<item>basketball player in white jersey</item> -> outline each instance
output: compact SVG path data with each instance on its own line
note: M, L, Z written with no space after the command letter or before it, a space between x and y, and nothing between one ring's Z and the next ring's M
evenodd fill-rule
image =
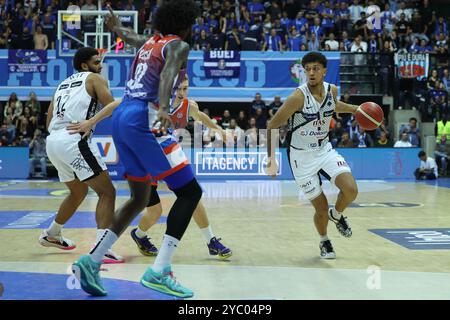
M47 155L57 170L60 181L65 183L71 193L63 200L56 217L48 229L43 231L39 238L39 243L46 247L54 247L64 250L71 250L76 247L73 241L61 236L61 230L66 222L70 219L86 196L90 187L96 192L99 198L96 209L97 239L110 224L113 217L115 205L115 190L108 173L107 168L98 151L90 142L89 135L82 138L83 134L71 135L67 130L67 126L71 123L76 123L93 117L97 112L98 104L106 105L114 101L108 86L108 82L100 74L102 67L100 55L95 48L86 47L78 50L75 55L73 61L74 67L78 72L69 77L59 85L49 106L47 118L47 128L50 134L47 138ZM110 251L104 256L103 263L119 263L124 262L123 258Z
M330 124L333 113L355 113L359 106L346 104L337 100L337 87L324 81L327 64L326 57L319 52L310 52L303 57L302 62L307 78L307 82L296 89L287 99L269 123L268 128L268 154L269 158L268 171L269 176L275 177L278 169L275 159L274 147L271 142L271 129L277 129L287 123L289 144L288 155L291 169L296 182L305 195L315 208L314 222L320 237L320 257L326 259L334 259L336 255L327 234L328 219L336 224L338 230L343 236L348 237L352 236L352 231L346 219L342 214L349 204L355 200L358 193L357 185L349 167L342 156L332 147L329 141ZM320 174L331 181L340 191L334 208L329 209L328 201L322 190Z

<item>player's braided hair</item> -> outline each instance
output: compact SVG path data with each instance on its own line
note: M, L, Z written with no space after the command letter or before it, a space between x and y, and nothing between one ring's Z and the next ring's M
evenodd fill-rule
M154 23L154 28L164 35L174 34L175 35L180 35L187 30L190 29L195 22L196 17L201 13L196 3L192 0L169 0L163 2L162 6L156 11Z

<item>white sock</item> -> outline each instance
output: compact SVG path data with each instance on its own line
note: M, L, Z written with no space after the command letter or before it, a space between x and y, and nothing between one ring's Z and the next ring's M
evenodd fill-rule
M320 241L323 242L329 240L329 239L327 235L323 235L325 236L320 235Z
M95 244L97 244L99 241L105 230L106 229L97 229L96 234L96 240Z
M62 225L55 222L57 221L53 221L50 226L47 230L47 234L52 237L57 236L59 233L60 235L61 229L62 229L64 225Z
M212 229L210 225L208 227L200 229L208 244L210 243L211 239L215 237L212 231Z
M332 208L331 210L331 214L334 219L339 220L342 216L342 212L337 211L335 208Z
M162 271L166 266L171 265L172 259L179 242L179 240L173 237L166 234L165 234L158 254L152 267L153 271L158 272L162 272Z
M89 254L92 260L96 262L101 262L105 254L112 246L117 240L118 238L116 234L110 230L106 229L99 240L96 245L91 251Z
M137 233L135 233L138 238L143 238L147 236L146 232L140 229L140 228L138 225L136 232Z

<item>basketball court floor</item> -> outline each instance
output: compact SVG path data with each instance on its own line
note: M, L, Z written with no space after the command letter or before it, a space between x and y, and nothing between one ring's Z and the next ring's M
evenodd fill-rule
M320 260L319 255L319 240L313 224L313 209L301 195L293 181L239 181L201 182L205 192L203 198L215 234L233 249L233 256L227 261L221 261L208 255L206 244L195 223L191 222L175 256L173 268L178 279L195 293L195 299L450 299L450 180L441 179L437 182L391 181L358 181L360 192L356 202L346 212L353 230L353 236L348 239L340 236L334 225L329 225L329 234L337 255L337 260ZM49 226L66 191L64 184L48 181L0 181L0 281L3 291L2 299L55 299L60 300L83 299L175 299L169 296L151 291L141 286L138 281L146 268L155 258L140 255L130 236L131 227L127 229L113 249L128 261L119 265L103 265L102 275L109 296L99 298L92 298L80 290L69 271L71 263L89 250L95 239L95 222L94 213L97 197L91 193L62 232L77 243L77 249L68 252L40 246L37 241L42 229ZM150 232L151 239L159 246L165 229L165 216ZM116 182L118 206L128 198L128 188L125 182ZM174 200L173 195L162 186L160 194L165 212ZM324 188L331 204L336 200L337 190L326 182Z

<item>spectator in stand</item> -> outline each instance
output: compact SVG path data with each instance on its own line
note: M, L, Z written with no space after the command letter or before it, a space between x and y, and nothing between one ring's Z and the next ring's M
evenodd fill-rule
M318 39L317 38L315 33L312 33L310 36L310 40L308 41L307 46L309 51L319 51L320 49L320 43Z
M336 14L336 25L338 33L338 34L342 34L343 31L348 31L351 24L350 19L350 9L349 11L347 2L343 1L339 3L339 9L335 10Z
M3 123L0 132L0 146L3 147L8 146L11 138L10 133L8 130L8 127L6 123Z
M243 129L238 126L237 123L236 119L232 118L233 119L230 119L229 127L225 129L226 134L227 138L226 145L228 147L233 147L235 146L240 147L244 147L245 142L244 141L244 133Z
M444 134L437 138L439 139L438 140L435 152L435 157L437 164L441 171L440 174L444 176L448 174L447 170L447 166L450 155L450 143L447 139L447 136Z
M282 18L281 16L280 22L281 26L285 29L286 32L292 28L295 24L288 16L287 10L282 12Z
M318 40L319 41L320 41L324 38L325 34L322 26L321 25L321 21L319 17L318 17L314 19L314 24L309 27L309 31L308 29L310 35L314 34Z
M392 147L392 143L388 137L386 133L387 132L382 131L380 132L380 136L375 142L375 147L382 148L388 148Z
M248 121L245 114L245 111L241 110L240 109L237 121L237 126L243 130L246 131L248 127Z
M331 32L329 35L329 39L324 42L326 43L324 44L329 45L331 51L338 51L339 47L339 42L335 40L335 36L334 33Z
M213 33L209 36L207 41L208 45L208 50L223 50L225 45L225 39L224 34L220 31L218 27L214 27L213 29Z
M256 121L256 125L257 129L265 129L266 127L267 122L267 118L264 113L263 109L257 109L256 111L256 115L255 117Z
M18 40L20 49L32 50L34 49L34 45L33 36L28 28L29 27L24 27L23 31L19 37Z
M352 23L353 24L354 24L359 20L364 9L363 8L359 3L359 0L353 0L353 2L349 7L350 18Z
M338 142L337 147L340 148L353 148L355 147L354 144L350 138L349 133L345 131L342 134L340 142Z
M242 38L240 34L239 35L238 26L233 24L232 31L228 32L226 37L225 46L225 50L239 51L241 48L241 42Z
M346 51L351 51L351 49L353 42L349 39L347 30L342 33L342 38L341 42L343 43L345 50Z
M334 31L335 27L335 12L331 7L330 2L329 0L325 0L325 1L321 10L320 9L320 13L322 17L322 22L321 22L323 30L324 35L327 36L332 32Z
M245 134L245 147L248 148L254 148L258 146L258 131L256 127L256 118L252 116L249 120L249 124Z
M22 114L23 110L22 102L18 100L17 95L15 92L11 93L10 97L5 106L5 117L8 107L12 107L12 111L15 117L19 117Z
M231 119L231 116L229 110L224 110L223 116L222 116L220 124L223 129L227 129L229 127Z
M435 88L429 91L429 94L431 107L433 111L433 115L434 117L438 112L440 116L441 116L448 113L448 93L444 88L443 84L438 80L436 80L435 84Z
M411 53L418 53L420 50L420 39L416 37L416 38L413 39L412 42L408 48L408 52Z
M362 41L362 37L361 36L357 36L354 41L351 47L351 50L349 51L356 53L362 53L367 52L367 43L364 41Z
M401 13L399 21L396 23L395 28L396 31L400 42L400 47L402 48L406 47L407 39L407 34L409 27L410 29L410 24L406 19L405 13Z
M436 80L437 82L439 80L438 75L438 71L435 69L434 68L431 72L431 76L429 76L427 84L427 88L428 90L432 90L434 89L436 85Z
M279 136L278 147L281 148L286 148L290 147L289 142L287 138L287 131L286 127L281 127L279 131Z
M397 141L394 145L394 148L403 147L413 147L409 140L408 134L405 132L404 131L401 135L401 139Z
M447 22L445 21L443 16L439 16L437 23L436 21L436 26L434 32L436 34L441 34L441 33L445 35L446 36L448 36L448 33Z
M437 121L435 128L435 136L437 137L441 137L442 135L446 135L447 142L448 141L450 141L450 123L448 120L447 122L448 116L449 115L444 114L439 121ZM438 141L439 140L435 141L438 142Z
M200 36L201 31L204 30L207 35L209 32L209 24L205 24L204 19L203 17L198 17L197 19L197 23L193 25L192 29L193 31L193 36L196 37Z
M40 129L35 129L34 136L29 146L30 150L30 154L31 156L29 160L30 166L30 177L34 177L36 168L37 165L41 165L40 166L42 177L47 177L47 166L46 162L47 158L46 149L46 141Z
M302 37L299 35L295 26L292 26L290 30L290 34L287 40L287 45L286 50L291 51L300 51L300 48L303 42Z
M282 39L281 38L277 33L275 29L276 28L272 28L270 32L270 34L265 36L265 41L262 50L265 51L283 51Z
M345 131L343 127L342 122L339 120L338 119L335 123L334 127L330 132L331 143L333 147L336 147L341 140L342 138L342 136Z
M449 70L450 69L446 68L443 70L443 74L441 80L447 93L450 93L450 77Z
M404 133L408 133L408 138L411 143L413 147L419 147L420 145L420 131L418 127L417 129L417 118L413 117L409 119L409 123L410 124L401 126L400 130L400 134Z
M359 126L359 130L356 133L353 140L354 140L355 145L360 148L367 147L373 147L374 143L373 144L373 140L371 137L365 130L360 127Z
M417 180L434 180L438 178L438 167L435 160L431 157L427 157L427 155L424 151L420 151L418 154L419 159L421 160L420 165L420 166L414 173Z
M426 42L428 41L422 39L420 42L420 46L418 48L418 52L421 53L434 53L434 48L430 45Z
M274 101L269 105L268 110L269 117L272 118L274 115L282 105L283 104L279 95L277 95L274 97Z
M33 38L34 42L34 49L37 50L47 50L49 45L47 35L43 33L43 31L42 26L38 25L37 27L36 25L36 33L35 33Z
M353 25L353 34L355 38L358 36L360 36L364 38L365 39L367 39L368 34L367 33L367 23L366 16L365 12L361 12L361 16L359 20Z
M47 12L44 16L41 25L44 31L44 34L47 35L48 41L50 44L50 49L55 49L56 31L56 24L51 13Z
M390 5L387 1L387 3L385 3L384 11L380 14L381 19L381 23L383 27L384 28L389 32L387 33L391 33L394 28L396 20L396 16L394 12L390 9Z
M426 34L427 34L427 26L423 19L422 18L419 12L415 12L412 19L410 24L412 32L411 37L411 39L415 38L419 38L420 40L425 39L423 40L429 41L429 39Z
M410 21L412 16L412 10L407 8L406 9L406 4L403 0L399 3L399 7L396 13L397 20L400 20L402 15L405 17L405 20Z
M250 0L247 6L248 7L248 11L250 14L251 20L253 21L255 17L260 17L264 16L265 12L264 5L258 0L252 0L250 3Z
M446 37L445 36L443 33L438 34L440 35L436 35L437 40L436 41L434 47L434 51L439 54L448 55L449 53L449 49Z
M263 101L260 93L256 93L255 96L255 98L251 104L250 113L251 116L255 116L258 109L262 109L263 112L265 112L267 107L266 106L265 102Z
M368 44L368 52L371 53L376 53L380 52L379 41L377 38L376 34L373 32L371 32L370 37Z
M299 11L297 14L295 21L294 19L294 24L297 30L300 34L305 34L307 31L309 27L308 25L308 21L304 15L304 11Z
M208 39L207 34L205 30L201 30L200 33L200 34L196 40L195 41L194 46L194 50L199 50L203 51L208 50Z

